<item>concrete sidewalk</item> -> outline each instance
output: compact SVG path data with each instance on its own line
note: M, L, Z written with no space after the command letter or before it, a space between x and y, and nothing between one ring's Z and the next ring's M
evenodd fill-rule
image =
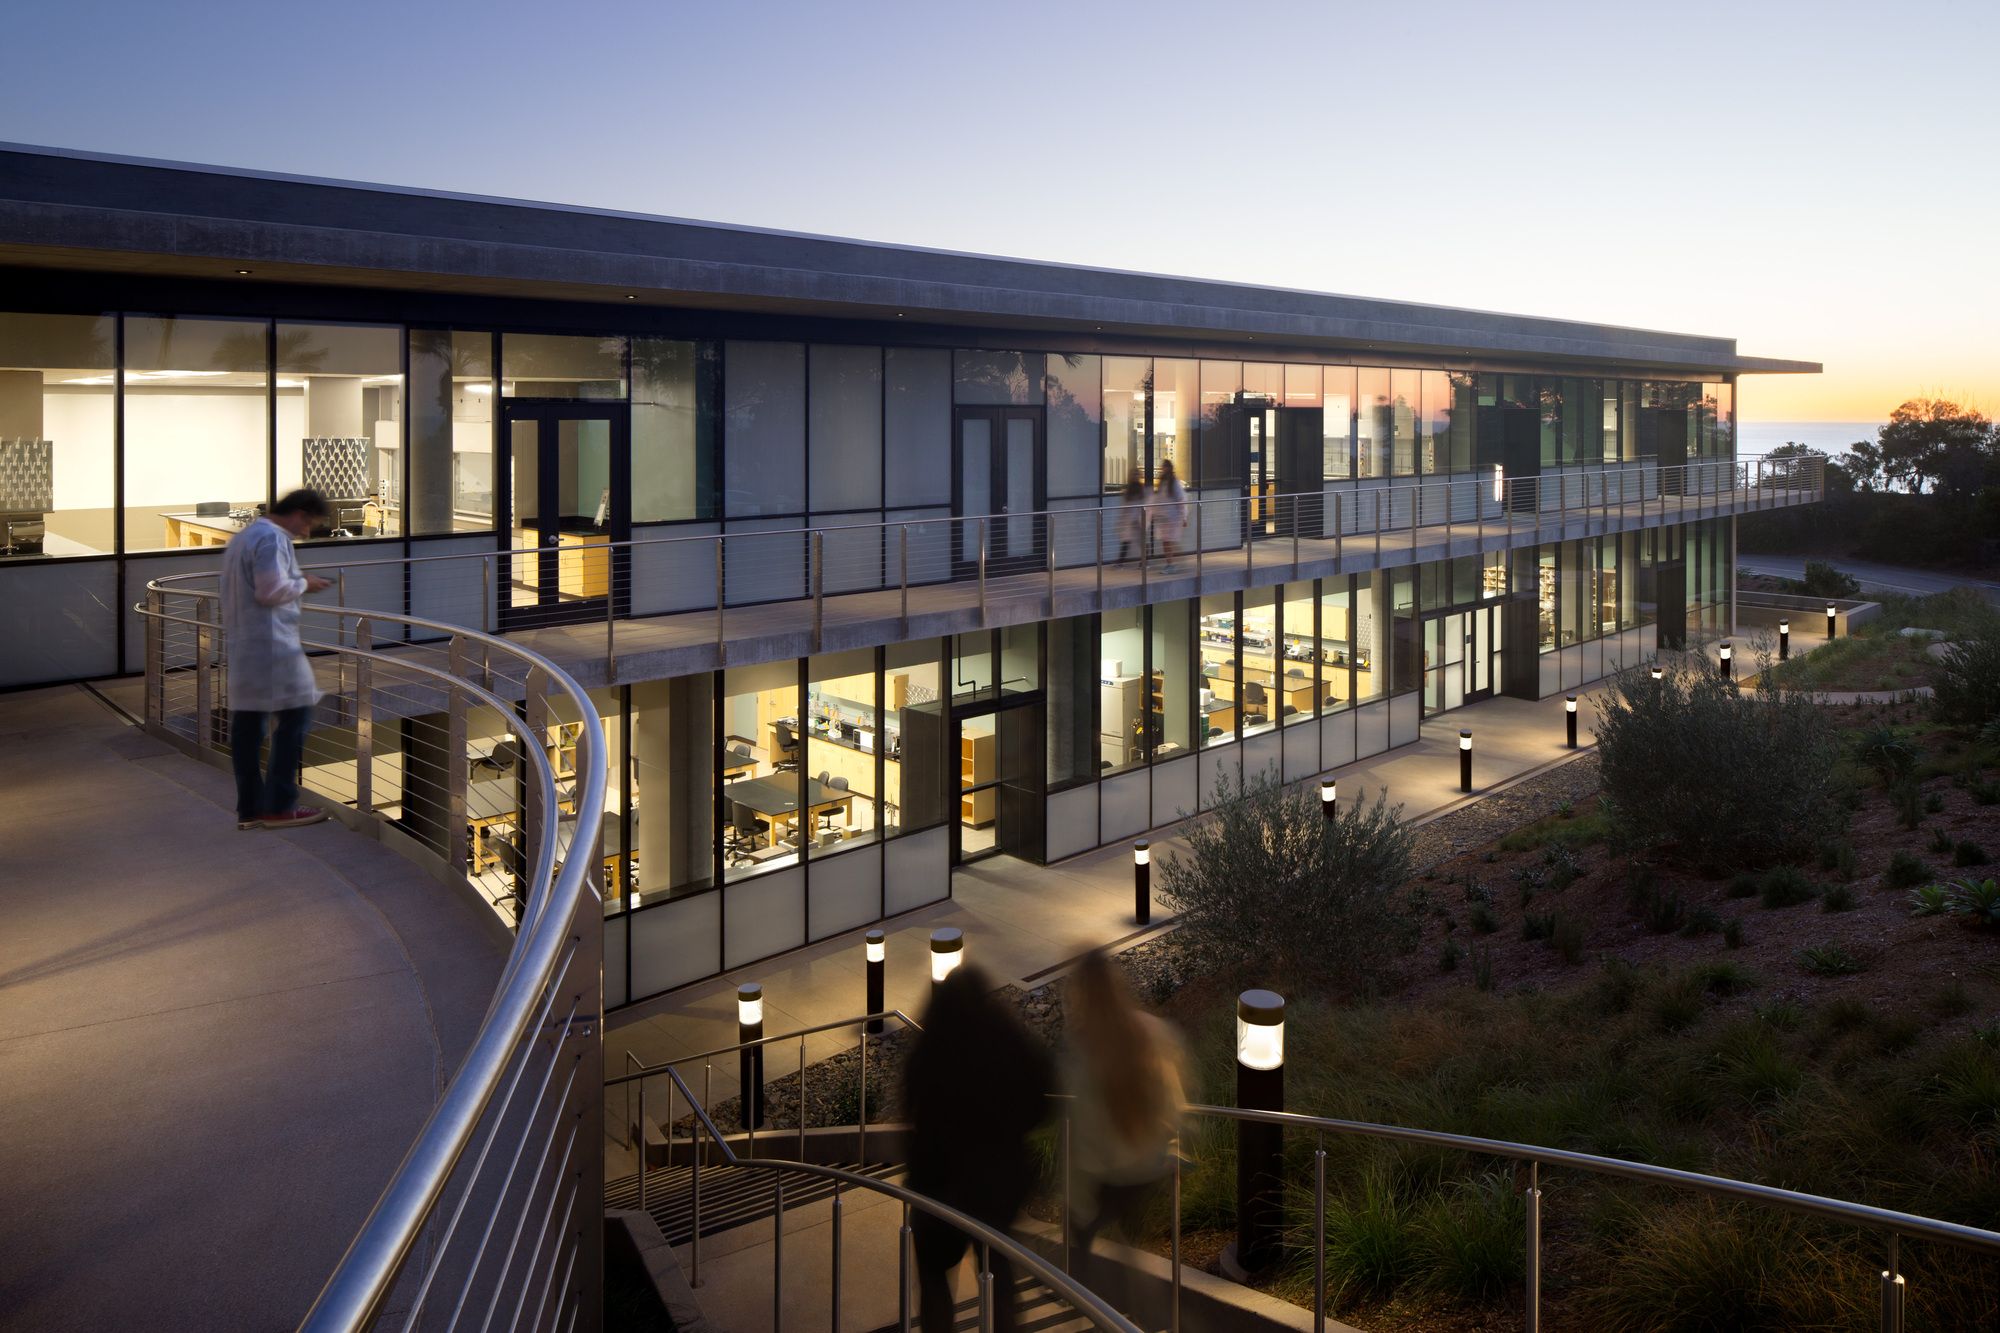
M195 1329L267 1333L296 1326L359 1228L470 1043L498 977L505 951L473 907L383 846L332 823L281 834L236 832L229 774L184 757L127 724L82 689L63 687L0 697L0 1031L0 1326L34 1330Z

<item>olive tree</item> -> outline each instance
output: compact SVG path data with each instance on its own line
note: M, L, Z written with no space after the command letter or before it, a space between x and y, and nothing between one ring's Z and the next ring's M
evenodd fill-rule
M1380 978L1415 939L1416 922L1398 903L1397 890L1409 877L1412 836L1399 807L1387 807L1385 792L1369 805L1357 801L1327 818L1315 791L1286 789L1274 768L1239 786L1226 775L1217 778L1208 815L1183 819L1180 831L1189 853L1163 862L1162 900L1184 916L1179 938L1195 969L1309 991L1358 991Z

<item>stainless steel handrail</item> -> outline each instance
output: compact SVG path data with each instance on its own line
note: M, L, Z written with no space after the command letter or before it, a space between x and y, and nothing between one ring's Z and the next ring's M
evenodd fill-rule
M556 983L580 944L574 922L590 886L591 858L569 855L556 871L560 822L556 815L557 777L540 746L524 746L545 811L516 940L475 1040L416 1139L300 1326L315 1333L356 1333L371 1326L511 1069L508 1099L527 1068L521 1045L533 1033L545 1033L552 1013L562 1027L552 1040L582 1037L600 1043L601 995L577 996L565 1014L558 1011ZM503 639L442 622L372 610L345 611L316 605L313 611L336 614L335 643L312 646L356 658L377 659L430 676L504 711L507 705L478 681L418 662L347 644L348 621L397 623L484 647L488 671L496 658L522 665L570 698L583 725L578 747L576 827L587 830L601 824L605 794L604 742L594 709L581 687L545 657ZM148 600L134 608L149 624L188 623L210 632L222 628L214 622L169 615L163 607L166 594L212 601L216 594L165 585L175 580L155 579L147 585ZM496 1121L474 1168L483 1164L501 1125ZM466 1181L458 1206L464 1209L474 1182ZM165 669L150 651L147 672ZM441 1261L449 1233L432 1263ZM421 1302L410 1314L413 1322L421 1316Z
M656 1077L672 1066L712 1059L716 1057L833 1030L852 1027L874 1019L896 1018L912 1030L922 1031L921 1025L898 1009L890 1009L877 1014L868 1014L826 1023L685 1056L680 1056L649 1064L628 1053L628 1060L639 1067L626 1074L606 1079L606 1086L610 1087L648 1077Z
M902 1186L839 1168L775 1158L738 1158L678 1073L670 1068L662 1071L679 1087L728 1164L770 1170L776 1173L794 1172L836 1181L831 1242L835 1262L831 1292L834 1333L839 1333L841 1226L840 1185L866 1189L898 1200L905 1206L899 1246L899 1300L901 1329L907 1333L911 1326L909 1209L914 1208L939 1218L983 1245L979 1288L981 1329L992 1329L992 1282L987 1253L996 1249L1027 1270L1107 1333L1140 1333L1136 1326L1102 1299L1030 1249L1003 1232L941 1202ZM777 1184L773 1259L774 1333L782 1333L783 1222L782 1183Z

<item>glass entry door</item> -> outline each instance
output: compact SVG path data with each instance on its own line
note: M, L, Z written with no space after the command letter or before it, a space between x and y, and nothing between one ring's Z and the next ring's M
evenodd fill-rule
M1500 682L1502 608L1495 606L1429 617L1424 622L1425 679L1423 697L1425 713L1438 712L1492 697Z
M608 600L623 587L628 554L611 546L628 537L626 420L624 407L565 402L541 404L512 402L505 409L506 464L498 471L504 482L510 552L500 598L502 628L519 628L605 618Z
M993 407L962 407L955 409L954 491L956 512L962 520L954 545L955 577L966 577L977 569L983 539L988 575L1042 568L1046 548L1041 513L1047 505L1041 410L1037 408Z
M1042 747L1043 713L1038 692L976 714L954 713L958 778L957 817L953 822L952 863L961 864L1001 853L1040 863L1043 851L1044 789L1038 760Z

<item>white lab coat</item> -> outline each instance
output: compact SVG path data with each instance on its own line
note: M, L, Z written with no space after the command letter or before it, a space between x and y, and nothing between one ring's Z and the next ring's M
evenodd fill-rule
M232 710L270 712L316 704L322 694L299 641L300 604L307 582L299 567L290 535L262 516L232 538L225 549L221 575L222 618L227 640L229 706Z

